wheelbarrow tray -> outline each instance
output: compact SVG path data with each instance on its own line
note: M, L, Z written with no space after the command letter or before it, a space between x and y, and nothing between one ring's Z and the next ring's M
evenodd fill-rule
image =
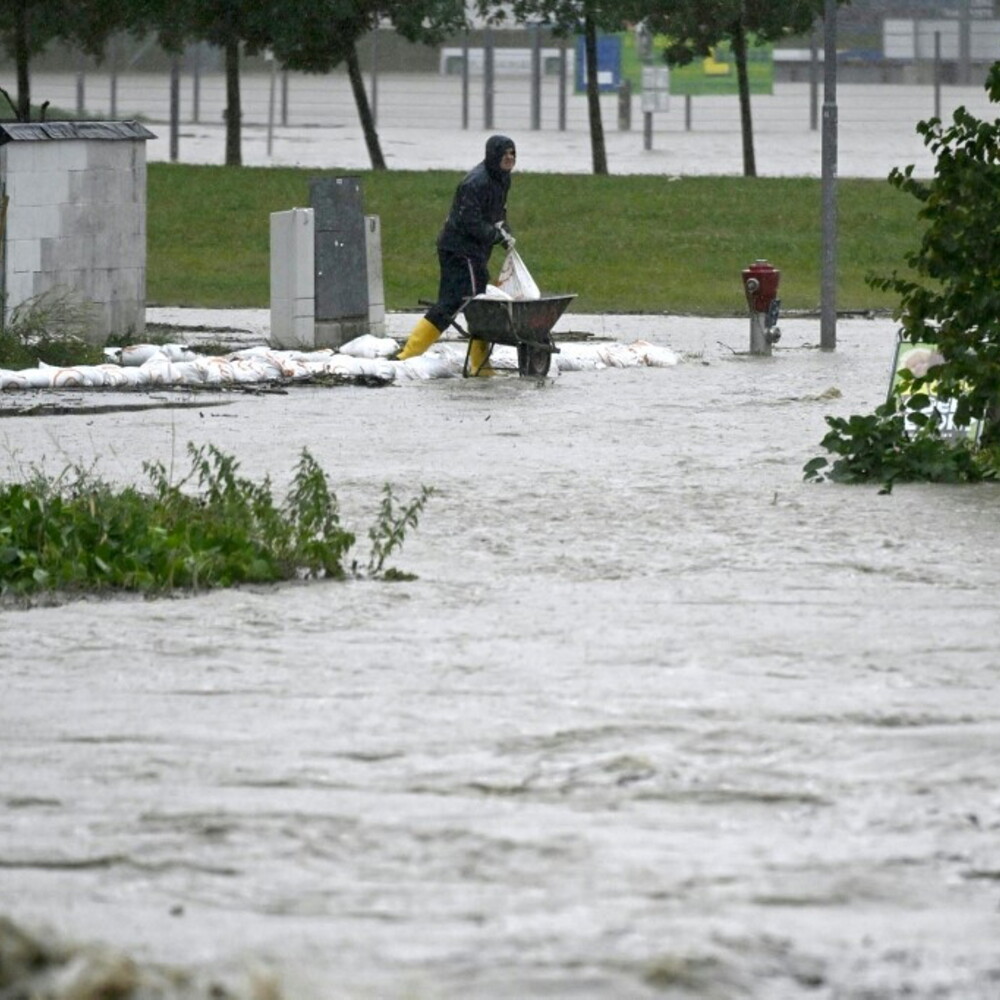
M548 295L535 299L510 300L486 298L474 298L467 301L463 310L469 336L489 342L513 346L525 345L550 352L559 352L552 343L551 330L576 295Z

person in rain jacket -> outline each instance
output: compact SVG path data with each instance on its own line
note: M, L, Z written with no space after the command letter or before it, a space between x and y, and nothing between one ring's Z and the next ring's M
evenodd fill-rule
M451 323L466 299L484 292L489 279L488 264L493 247L499 243L511 250L515 242L507 226L506 205L516 154L515 143L504 135L493 135L486 142L484 160L472 169L457 187L449 213L437 240L437 249L440 267L440 283L436 302L417 323L397 357L401 360L423 354ZM470 369L475 374L481 370L489 354L489 344L473 338L470 349Z

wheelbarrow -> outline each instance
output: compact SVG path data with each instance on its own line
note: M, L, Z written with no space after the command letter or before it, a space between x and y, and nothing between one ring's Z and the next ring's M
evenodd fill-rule
M559 352L551 337L551 330L576 294L563 295L546 295L539 298L510 300L479 297L467 299L462 309L468 329L464 329L453 319L453 325L470 340L463 368L463 376L478 374L470 370L471 341L476 338L488 343L487 361L494 344L512 345L517 348L518 371L521 376L544 376L548 374L553 354Z

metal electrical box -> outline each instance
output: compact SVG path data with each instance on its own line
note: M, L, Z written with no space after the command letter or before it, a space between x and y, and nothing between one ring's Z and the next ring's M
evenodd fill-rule
M363 334L385 336L385 298L383 285L380 217L363 215L360 182L356 177L313 179L310 183L311 206L271 214L271 340L276 346L300 349L337 348Z
M361 183L357 176L310 179L310 204L314 211L315 239L315 302L316 346L337 346L367 331L369 319L369 292L365 219L363 209Z

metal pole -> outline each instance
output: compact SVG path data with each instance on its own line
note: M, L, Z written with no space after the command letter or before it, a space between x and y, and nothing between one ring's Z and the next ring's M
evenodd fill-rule
M271 158L273 147L273 137L275 117L276 88L277 78L277 61L272 53L268 52L267 57L271 63L271 70L269 88L268 113L267 134L267 156Z
M541 130L541 85L542 81L541 64L541 23L531 24L532 38L531 65L531 130Z
M281 122L282 126L287 126L289 119L289 73L287 69L283 69L281 75Z
M941 119L941 32L937 30L934 34L934 67L933 71L934 89L934 117Z
M112 37L110 48L110 64L109 68L110 96L110 102L109 117L114 121L117 117L117 96L118 74L118 66L120 47L120 39L117 34Z
M372 46L371 57L372 61L371 74L371 98L370 102L373 124L377 125L378 115L378 42L379 28L376 23L372 36Z
M653 112L646 111L643 115L644 149L648 151L653 149Z
M961 0L959 8L959 75L958 82L965 87L971 83L971 45L970 0Z
M82 51L78 53L77 62L76 89L76 107L78 117L82 118L85 110L85 57Z
M192 121L197 124L200 120L200 96L202 43L198 42L194 44L193 53L193 65L192 70L193 74L192 89Z
M820 347L830 351L836 347L836 282L837 260L837 167L838 113L836 92L837 74L837 0L825 0L824 37L824 92L822 137L822 254L821 277L821 322Z
M483 33L484 39L483 51L484 71L484 87L483 91L484 103L484 129L492 130L494 125L494 50L492 33L490 29L486 28Z
M567 125L567 80L568 66L566 42L564 38L560 43L559 60L559 114L558 118L560 131L566 131Z
M810 71L809 75L810 87L810 131L817 131L819 127L819 70L818 37L817 29L815 25L810 35Z
M170 66L170 104L169 153L171 162L176 162L179 157L179 120L180 98L180 59L179 55L172 55Z
M685 98L685 131L692 131L692 95L686 93Z
M470 56L468 31L466 31L463 37L462 54L462 128L467 131L469 127L469 114Z

